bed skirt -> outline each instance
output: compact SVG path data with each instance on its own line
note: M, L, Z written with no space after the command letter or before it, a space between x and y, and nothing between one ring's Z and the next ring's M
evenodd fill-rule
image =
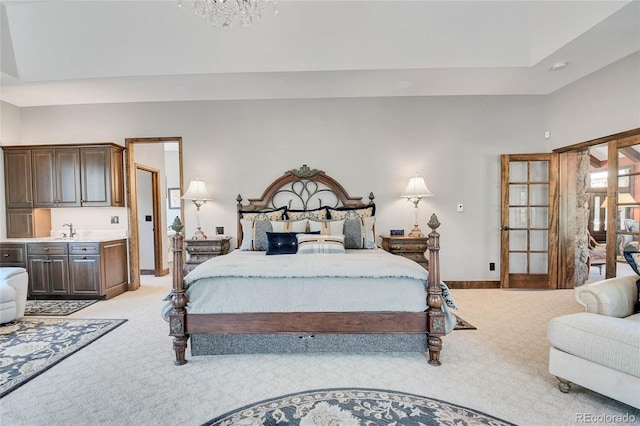
M238 335L230 334L218 335L196 334L190 336L191 352L192 356L209 355L303 353L341 352L346 353L371 352L426 352L426 334L415 334L399 333L397 334L328 334L308 335L286 334L242 334Z

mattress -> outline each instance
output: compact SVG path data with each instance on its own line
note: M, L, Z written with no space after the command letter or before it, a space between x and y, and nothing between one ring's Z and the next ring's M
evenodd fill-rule
M347 254L300 254L267 256L264 252L235 250L227 255L212 258L198 266L185 277L186 295L188 302L186 308L188 313L303 312L423 312L428 308L426 301L428 272L415 262L379 249L347 250ZM455 318L444 303L443 308L447 314L447 331L455 325ZM171 308L170 304L165 304L162 315L167 319ZM454 307L454 303L448 294L449 307Z

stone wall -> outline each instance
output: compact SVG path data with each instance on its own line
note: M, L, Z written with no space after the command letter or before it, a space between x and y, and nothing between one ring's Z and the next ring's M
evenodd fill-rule
M588 229L590 193L588 191L589 185L588 176L590 160L589 149L577 153L576 178L576 219L575 260L574 288L582 285L589 279L589 270L587 263L589 254L588 245Z

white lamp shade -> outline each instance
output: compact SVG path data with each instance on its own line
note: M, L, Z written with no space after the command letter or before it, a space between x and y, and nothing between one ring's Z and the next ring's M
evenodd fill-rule
M424 197L433 196L433 195L426 185L424 178L420 177L414 177L410 178L409 182L401 197L410 199L413 198L420 198Z
M188 200L212 200L212 199L206 188L205 182L201 180L194 180L190 182L190 183L188 188L186 192L182 197L183 199Z
M618 193L618 204L627 204L638 203L630 193ZM600 207L601 208L606 208L608 203L608 197L605 197L605 198Z

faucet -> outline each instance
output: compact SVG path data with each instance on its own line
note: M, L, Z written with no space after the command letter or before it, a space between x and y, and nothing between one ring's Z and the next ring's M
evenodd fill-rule
M76 236L76 232L74 231L73 224L71 223L67 224L63 224L63 226L68 226L69 228L69 238L74 238L72 237Z

